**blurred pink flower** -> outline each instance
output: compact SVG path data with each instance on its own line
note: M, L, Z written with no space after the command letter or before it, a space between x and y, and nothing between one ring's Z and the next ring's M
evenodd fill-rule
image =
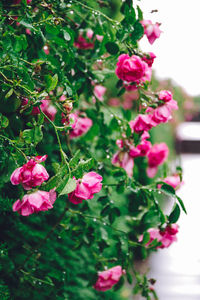
M96 290L104 292L112 288L120 279L123 274L125 274L125 271L121 269L123 268L120 266L116 266L112 268L104 271L98 272L98 278L94 286L93 286Z
M154 177L157 171L159 165L160 165L166 160L168 156L169 150L166 144L164 143L159 143L161 144L157 144L153 145L149 152L147 156L148 158L148 163L147 174L150 178Z
M69 115L70 118L74 120L74 122L72 124L72 129L70 131L69 135L71 139L81 136L87 132L91 127L93 123L92 120L86 117L82 117L75 113L73 113Z
M129 153L122 151L117 151L113 156L112 160L112 164L119 167L123 168L126 172L129 177L132 177L133 175L134 160L133 159L129 154Z
M94 88L94 95L101 101L103 101L103 97L107 89L105 89L107 88L101 85L96 85Z
M46 211L53 208L53 205L56 199L56 193L54 189L49 191L51 192L44 191L39 190L33 193L25 195L22 199L22 202L18 199L13 205L13 212L17 211L20 215L24 216L28 216L31 214L36 213L42 211Z
M73 204L77 204L82 203L83 200L92 199L94 196L94 194L100 192L101 188L102 188L102 184L101 182L103 178L100 175L95 172L90 172L86 174L85 174L82 179L80 179L76 180L77 185L75 190L69 194L68 195L69 201L73 203Z
M158 23L154 24L153 24L151 20L142 20L141 23L143 25L144 29L144 35L145 33L147 37L150 44L153 44L156 39L159 38L162 31L160 30L159 25Z
M41 162L45 160L46 160L46 155L42 157L36 157L30 160L25 164L21 167L17 168L11 175L10 179L12 184L15 185L22 184L22 185L25 190L29 190L33 188L34 187L41 185L44 181L48 180L49 176L49 175L46 170L40 163Z

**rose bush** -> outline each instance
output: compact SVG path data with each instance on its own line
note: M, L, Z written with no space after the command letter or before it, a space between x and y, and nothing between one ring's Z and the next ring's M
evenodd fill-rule
M137 42L146 34L151 45L160 34L159 25L144 21L142 10L131 0L119 1L119 7L115 6L113 1L64 1L52 0L40 1L34 0L8 1L2 0L0 4L0 10L2 18L0 44L0 111L1 197L1 244L0 254L2 258L0 288L0 294L2 299L97 299L125 299L129 287L123 283L134 283L133 293L139 293L148 300L152 291L152 287L146 275L138 273L135 267L136 260L145 259L152 250L169 246L176 238L176 225L181 209L185 211L184 203L176 194L174 188L181 183L181 168L170 169L167 165L169 157L169 150L164 140L160 143L152 141L152 130L171 121L173 113L178 107L174 95L164 88L154 92L150 84L154 59L157 57L153 52L143 53ZM176 200L172 210L167 216L163 211L159 201L167 196ZM171 176L179 176L180 182L172 180ZM151 237L152 228L159 238Z

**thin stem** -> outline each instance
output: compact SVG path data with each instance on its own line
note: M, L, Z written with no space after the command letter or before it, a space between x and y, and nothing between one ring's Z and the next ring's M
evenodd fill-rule
M61 156L62 163L63 162L67 163L65 156L65 154L62 148L62 147L59 135L57 129L56 124L55 126L54 122L52 122L50 118L42 111L40 107L39 106L40 111L44 116L51 124L54 128L56 135L58 143Z
M4 77L5 80L13 84L14 82L6 77L0 70L0 74Z
M110 18L106 15L100 11L96 10L93 8L83 3L80 2L82 1L74 0L73 0L73 4L74 2L88 10L92 11L94 14L103 16L105 18L110 22L118 24L118 21L116 21Z

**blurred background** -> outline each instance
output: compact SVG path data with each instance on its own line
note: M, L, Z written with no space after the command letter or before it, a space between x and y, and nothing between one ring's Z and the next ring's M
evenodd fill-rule
M174 98L179 102L179 109L174 116L173 122L169 124L172 134L163 136L161 132L156 132L156 138L164 137L175 151L183 169L183 184L178 193L182 198L186 206L188 216L182 215L179 222L179 231L178 242L173 244L170 248L151 255L146 272L150 266L150 270L149 275L158 278L155 286L160 300L195 300L200 299L200 245L198 237L200 224L198 216L200 207L199 190L200 144L200 89L199 74L200 62L199 58L200 49L199 36L200 20L198 16L200 7L199 1L193 0L190 1L182 0L171 1L147 0L139 2L144 13L144 18L154 22L162 23L160 27L163 32L158 40L152 45L149 44L147 39L143 38L140 42L141 49L154 52L157 57L153 65L154 71L153 85L155 89L171 89L174 94Z

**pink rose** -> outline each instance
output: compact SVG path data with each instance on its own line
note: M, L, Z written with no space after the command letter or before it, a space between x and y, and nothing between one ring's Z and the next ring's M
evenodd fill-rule
M149 232L150 236L150 239L148 243L146 243L145 247L148 247L153 240L158 239L156 240L162 244L156 247L157 248L166 248L170 246L174 241L178 241L177 240L176 234L178 233L178 225L176 224L170 224L169 226L168 224L164 230L160 230L156 228L151 228L146 231ZM141 242L143 238L143 234L141 237L140 235L139 241Z
M31 214L36 213L40 211L46 211L53 208L53 203L55 202L56 198L56 193L54 190L50 190L50 192L42 191L37 191L35 192L24 196L20 202L19 198L13 205L13 212L17 211L20 215L24 216L28 216Z
M118 107L120 106L120 100L117 98L110 98L108 102L108 104L109 106Z
M157 247L159 248L166 248L170 246L174 241L178 241L177 240L176 234L178 233L178 225L176 224L171 224L166 227L164 231L160 231L161 237L162 237L161 240L162 245L160 246Z
M142 57L142 60L146 62L149 67L152 67L154 60L156 57L156 55L152 52L150 52L146 54Z
M75 190L69 194L68 195L69 201L73 203L73 204L77 204L82 203L83 200L92 199L94 196L94 194L100 192L101 188L102 188L102 184L101 182L103 178L98 174L94 172L90 172L86 174L85 174L82 179L79 179L76 181L77 185Z
M141 136L141 140L143 141L150 138L150 134L146 131L145 130Z
M87 40L81 35L79 35L77 40L74 42L74 46L79 49L85 49L85 50L89 49L93 49L94 47L94 43L92 42L87 42Z
M140 59L141 58L135 55L134 55L130 57L128 54L123 54L118 57L118 59L116 71L116 75L121 79L128 82L132 82L140 80L144 75L145 73L145 67L146 63Z
M158 95L158 99L164 101L164 102L168 102L168 101L172 100L172 93L170 91L166 90L161 90Z
M139 150L140 154L140 156L146 156L149 152L151 148L152 147L151 142L144 140L138 145L137 146L136 148Z
M145 33L147 37L150 44L153 44L156 39L159 38L162 31L160 30L159 25L158 23L154 24L149 20L145 20L141 21L142 26L143 24L144 30L144 35Z
M57 113L57 109L52 105L50 100L48 99L43 99L41 102L40 109L41 107L41 109L48 118L52 121L54 121L56 113Z
M133 175L134 160L133 159L129 154L129 153L121 151L117 151L113 156L112 160L112 164L119 167L123 168L126 172L129 177L132 177Z
M101 85L96 85L94 88L94 94L96 97L97 98L101 101L103 101L103 97L107 89L105 89L107 88Z
M86 35L88 39L92 39L94 33L92 29L88 29L86 33Z
M98 272L98 277L97 281L94 286L94 288L98 291L105 291L111 289L120 279L123 274L125 274L125 271L121 269L123 268L120 266L116 266L112 268L104 271Z
M180 187L181 184L180 177L178 174L174 174L176 175L169 176L162 180L164 182L170 185L175 189Z
M165 123L169 121L172 117L171 115L171 111L169 107L166 105L162 105L153 110L152 119L156 124Z
M150 130L153 127L154 123L153 121L152 123L152 116L150 115L146 115L140 114L135 118L136 119L129 122L129 123L131 130L137 133L142 133L142 132Z
M169 150L166 144L164 143L159 143L161 144L157 144L153 145L147 156L148 158L148 165L147 174L150 178L154 177L157 171L157 169L158 165L162 164L167 158L168 156Z
M81 136L87 132L91 127L93 123L92 124L92 120L86 117L80 117L76 114L70 114L70 118L74 119L74 123L72 125L72 129L70 131L69 135L71 139Z
M139 147L131 146L130 145L129 151L129 155L133 158L139 157L141 152L140 151L138 148Z
M13 185L17 185L21 183L23 187L25 190L29 190L33 188L34 187L41 185L44 181L48 180L49 176L49 175L44 167L40 164L39 163L45 160L47 156L44 156L38 160L37 161L37 157L28 161L28 162L21 167L17 168L11 175L10 180ZM40 159L45 158L42 160Z

